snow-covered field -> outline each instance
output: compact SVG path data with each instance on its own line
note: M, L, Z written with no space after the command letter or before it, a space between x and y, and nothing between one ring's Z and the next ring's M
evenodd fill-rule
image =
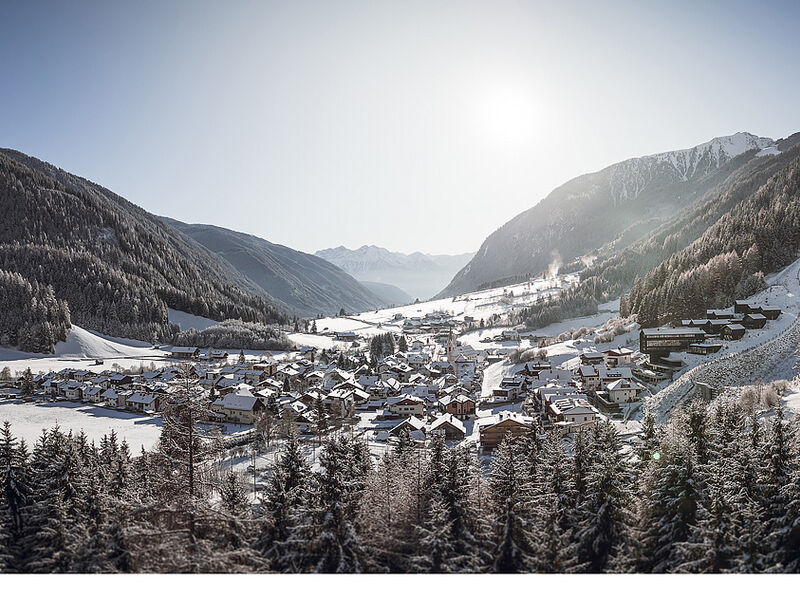
M784 414L785 418L792 418L800 415L800 392L795 392L785 397L784 402Z
M557 294L561 288L574 284L579 278L574 274L567 274L545 279L538 279L527 282L470 293L452 297L363 313L354 316L325 318L317 320L318 331L352 331L364 335L373 335L389 331L399 331L402 325L402 320L394 320L395 315L402 315L403 319L413 317L421 317L426 314L438 311L451 313L458 321L469 315L477 320L486 319L495 314L504 315L514 308L528 305L540 297Z
M57 371L67 367L78 368L99 372L110 368L111 364L116 363L125 368L137 367L141 364L148 365L152 362L159 364L165 361L167 353L161 350L153 350L151 345L146 342L111 337L95 333L73 325L67 335L66 341L57 343L55 354L46 355L22 352L14 349L0 348L0 369L7 367L14 373L30 367L34 373L42 372ZM106 363L99 365L95 364L95 359L102 359Z
M82 430L89 439L99 443L102 437L115 430L119 441L126 439L133 455L139 455L143 446L147 450L151 449L160 436L161 418L135 414L89 405L67 402L42 403L38 404L28 403L2 402L0 406L0 422L9 421L14 435L19 439L24 439L30 449L44 429L48 429L58 425L65 433L71 430L76 433Z
M296 333L289 333L288 338L300 347L307 346L325 350L336 349L344 350L350 345L343 342L337 342L331 337L316 334Z

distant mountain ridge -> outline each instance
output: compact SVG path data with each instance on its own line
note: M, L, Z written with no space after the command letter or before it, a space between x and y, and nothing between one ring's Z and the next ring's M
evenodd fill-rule
M769 153L776 143L773 139L740 132L731 136L719 137L690 148L625 160L597 172L578 176L552 191L546 198L500 227L485 240L474 257L437 296L442 297L475 290L493 283L517 280L542 272L555 260L569 263L587 255L610 254L644 237L722 181L739 167L763 152Z
M417 299L427 299L441 289L452 277L460 269L472 258L473 253L454 255L434 255L417 252L406 254L392 251L373 245L364 245L354 251L342 246L320 250L315 255L335 264L359 280L394 285Z
M311 317L320 314L337 314L342 308L349 312L361 312L382 307L389 304L342 269L322 258L273 243L258 237L212 225L200 224L188 224L166 217L160 217L163 221L219 256L236 269L242 277L252 284L249 288L252 292L263 296L297 315Z
M385 306L401 306L413 303L414 298L403 290L394 285L382 283L365 281L361 281L360 283L380 298L383 302Z

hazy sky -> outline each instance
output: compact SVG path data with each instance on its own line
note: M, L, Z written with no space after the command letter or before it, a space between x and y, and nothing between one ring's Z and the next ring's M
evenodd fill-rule
M186 221L218 224L311 252L327 246L377 244L393 250L450 253L477 250L485 236L568 179L632 156L691 146L739 130L777 138L800 130L800 2L650 2L361 1L277 2L3 2L0 12L0 145L19 149L108 187L150 211Z

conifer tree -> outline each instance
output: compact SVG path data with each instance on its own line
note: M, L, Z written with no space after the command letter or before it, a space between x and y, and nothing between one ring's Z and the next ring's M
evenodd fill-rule
M493 566L496 573L518 573L525 572L529 569L530 561L530 544L526 530L526 525L520 517L514 512L514 500L509 497L506 501L506 509L502 524L502 529L498 545L494 552L495 557Z
M698 503L701 493L691 450L680 436L671 436L659 448L659 458L648 461L641 478L638 507L635 559L635 571L640 572L667 573L675 571L681 563L680 546L689 540L692 528L697 524Z
M628 473L619 453L620 448L613 425L605 421L593 427L591 452L597 457L588 465L585 482L586 491L578 507L580 521L576 528L580 562L587 571L597 573L621 568L622 562L628 558L631 520Z

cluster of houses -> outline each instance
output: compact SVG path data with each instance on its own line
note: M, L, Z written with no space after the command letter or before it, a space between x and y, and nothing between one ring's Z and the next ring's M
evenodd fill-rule
M57 399L96 404L115 409L155 414L163 410L166 402L178 399L189 391L197 397L206 399L211 420L248 425L256 423L265 411L280 419L292 422L302 434L316 432L321 406L330 423L360 421L359 413L369 414L364 420L368 427L387 431L410 417L426 421L426 432L448 429L448 440L465 431L463 421L474 417L482 381L481 361L486 354L457 343L451 331L446 335L412 340L407 351L381 358L373 368L364 360L358 368L346 370L324 359L312 347L282 354L279 361L267 352L255 361L228 364L228 355L190 347L173 347L169 352L175 363L160 369L138 373L119 373L109 370L99 373L71 368L34 376L34 399ZM12 382L5 395L22 396L20 382ZM352 350L347 352L352 359L360 357Z
M736 301L732 309L707 309L705 318L680 320L680 326L668 328L641 329L640 334L640 351L650 355L651 363L665 362L671 352L685 352L704 355L715 353L722 349L724 341L732 341L742 339L748 330L763 328L769 320L776 320L781 314L781 309L762 305L751 305L744 301Z
M486 401L497 404L521 402L522 415L502 411L496 415L494 421L481 424L480 433L482 447L490 449L502 438L506 429L512 433L530 428L533 417L537 416L545 428L556 427L571 433L605 418L604 413L619 414L623 405L638 402L642 393L646 388L640 381L636 373L638 369L633 350L618 347L601 351L585 350L573 368L566 368L567 363L557 367L546 361L533 361L521 364L513 374L503 378Z
M464 323L458 321L451 315L447 313L439 311L434 311L423 316L417 317L405 317L399 313L394 316L393 321L403 321L402 326L403 332L407 334L418 334L425 335L429 334L442 333L446 334L451 331L464 325Z
M72 368L35 376L35 396L96 404L119 410L157 415L170 402L178 402L189 393L207 402L208 420L244 425L263 424L268 416L273 424L290 424L301 434L315 436L344 425L363 432L370 431L373 439L387 441L405 434L419 442L440 431L449 441L475 440L485 452L493 450L505 436L527 434L539 423L571 433L605 418L604 413L618 413L621 405L636 402L644 388L640 381L632 350L620 347L601 351L588 350L572 361L556 366L545 360L519 364L487 397L481 397L484 366L491 361L487 352L456 341L446 314L426 314L425 326L432 328L409 338L407 349L369 362L355 346L345 352L350 369L311 347L272 356L268 351L250 362L234 356L231 363L226 352L174 346L169 353L175 362L159 369L137 373L106 371L98 373ZM501 409L491 416L478 417L479 408Z

